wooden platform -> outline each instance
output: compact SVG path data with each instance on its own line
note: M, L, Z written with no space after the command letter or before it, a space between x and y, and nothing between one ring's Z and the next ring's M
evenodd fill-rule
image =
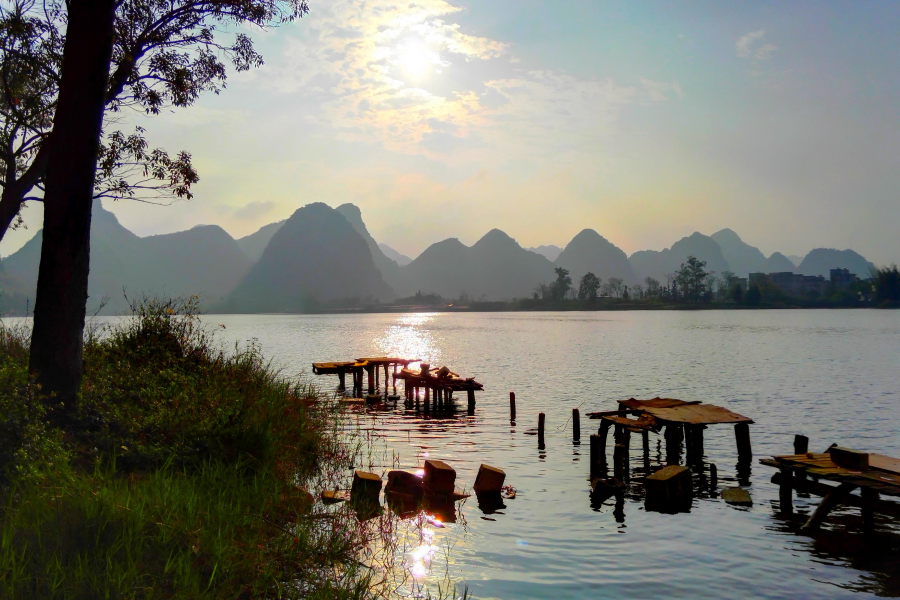
M780 486L779 494L782 513L793 513L793 490L823 496L822 501L804 525L805 530L814 530L818 528L832 509L841 504L859 507L862 511L864 529L870 531L874 529L874 513L879 512L900 518L900 503L881 500L880 496L900 497L900 459L879 454L865 453L849 450L865 459L862 463L868 465L857 469L839 465L834 460L839 456L830 452L816 454L810 453L778 456L760 460L761 464L779 469L772 481ZM819 479L838 483L834 486L821 483ZM842 451L846 453L848 449L835 448L834 452ZM851 494L857 487L860 491L860 495Z

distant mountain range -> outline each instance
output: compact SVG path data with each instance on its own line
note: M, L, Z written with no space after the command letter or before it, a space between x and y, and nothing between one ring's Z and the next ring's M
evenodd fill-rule
M129 231L97 201L93 210L88 311L114 315L128 311L126 297L199 295L207 312L305 312L327 303L385 301L420 293L447 297L495 300L530 297L538 284L553 282L557 266L567 269L575 284L588 271L606 281L615 276L634 286L650 276L664 283L691 254L706 262L706 270L745 277L751 272L787 271L828 277L830 269L841 267L865 278L874 265L853 250L815 249L805 257L789 257L777 252L767 257L761 251L745 242L729 228L707 236L697 232L660 251L646 250L628 255L591 228L581 231L563 248L550 245L526 249L498 228L490 231L470 247L453 238L433 244L413 260L378 242L369 234L359 209L351 203L334 208L319 202L299 208L289 219L264 226L252 234L236 240L217 225L204 225L180 232L141 238ZM19 250L0 262L0 311L20 314L33 305L42 236L41 230Z

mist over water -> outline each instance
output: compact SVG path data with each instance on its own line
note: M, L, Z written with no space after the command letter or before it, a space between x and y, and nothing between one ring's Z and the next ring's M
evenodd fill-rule
M820 452L832 443L900 457L900 316L894 311L842 310L722 311L311 315L209 315L203 319L211 326L226 325L220 336L227 342L257 339L264 353L287 373L310 372L312 362L391 354L418 358L483 382L474 417L466 417L464 395L456 417L426 418L398 409L354 414L351 425L370 430L382 452L371 467L376 473L395 467L414 470L427 457L445 460L458 471L458 482L471 486L481 462L503 468L519 494L498 513L483 515L474 496L459 507L458 521L434 532L435 563L479 598L853 598L900 595L900 557L888 551L868 552L858 542L858 509L839 510L817 539L799 535L777 515L777 487L769 481L775 470L758 464L759 458L792 452L793 434L809 435L811 451ZM616 409L615 400L656 396L718 404L755 419L750 428L754 457L749 479L753 508L736 508L705 492L694 499L690 513L667 515L645 511L637 484L618 508L614 498L592 507L588 477L588 436L600 422L586 419L586 411ZM718 466L718 490L735 485L737 456L732 426L710 426L705 433L705 460ZM538 450L536 437L524 433L537 425L538 412L547 413L546 450ZM581 407L583 446L572 443L571 408ZM631 469L641 467L640 436L632 436ZM509 423L508 391L516 391L518 421ZM878 516L878 530L900 536L898 525ZM807 512L820 501L795 497L795 512ZM650 434L651 461L657 465L665 453ZM336 376L316 379L324 388L338 384Z

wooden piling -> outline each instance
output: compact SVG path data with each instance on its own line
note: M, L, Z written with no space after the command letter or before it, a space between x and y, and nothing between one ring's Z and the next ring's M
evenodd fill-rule
M573 408L572 414L573 430L573 441L580 441L580 414L578 408Z
M833 508L842 502L857 485L849 483L841 483L837 487L832 489L822 500L819 505L802 528L804 531L816 531L821 524Z
M474 415L476 402L475 397L475 390L471 389L467 389L467 412L470 416Z
M809 440L807 436L799 435L795 435L794 442L794 454L797 455L805 454L808 452L808 448Z
M643 458L645 473L648 474L650 465L649 431L641 431L642 440L643 454Z
M793 513L793 468L786 466L780 469L780 482L779 491L780 509L782 514L789 515Z
M510 407L510 420L515 422L516 418L516 402L515 393L511 391L509 395Z
M749 424L745 422L735 424L734 428L736 439L739 461L743 463L750 462L752 459L752 454L749 430Z
M702 464L704 452L703 435L704 425L694 425L691 429L692 443L693 459L696 464Z
M545 445L544 437L545 423L545 415L542 411L540 414L539 412L538 427L538 444L540 449L543 449Z
M608 433L611 426L611 422L604 419L605 420L601 420L600 426L598 430L598 435L601 445L602 451L603 462L605 462L605 450L607 442Z
M375 394L375 365L366 365L366 369L368 384L368 394Z
M628 429L623 427L620 432L618 442L615 447L614 452L614 476L621 481L627 481L630 477L629 468L628 464L629 460L630 432Z
M709 482L710 490L714 490L717 486L717 469L716 465L711 463L709 466Z
M338 372L339 382L339 390L343 392L345 389L345 373L342 369Z

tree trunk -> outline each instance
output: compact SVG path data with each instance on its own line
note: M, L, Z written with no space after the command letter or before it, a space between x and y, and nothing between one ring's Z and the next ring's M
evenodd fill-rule
M29 368L37 377L44 394L54 393L68 412L74 408L82 374L82 352L88 281L91 212L94 182L113 41L114 0L70 0L69 5L67 35L64 50L58 101L52 133L46 143L50 144L45 182L43 240L38 280Z

